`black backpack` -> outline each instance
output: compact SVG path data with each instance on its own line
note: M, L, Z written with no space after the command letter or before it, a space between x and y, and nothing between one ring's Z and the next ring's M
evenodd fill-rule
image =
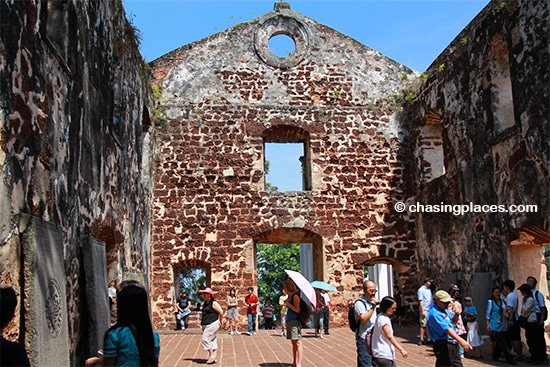
M366 308L366 304L365 301L361 299L357 299L350 307L349 305L348 314L348 321L351 331L355 332L358 330L360 323L361 322L357 320L355 316L355 312L354 310L355 304L358 300L364 303Z
M307 303L301 298L300 299L300 310L298 316L298 320L300 321L301 327L305 328L308 327L308 323L310 319L311 314L311 310Z

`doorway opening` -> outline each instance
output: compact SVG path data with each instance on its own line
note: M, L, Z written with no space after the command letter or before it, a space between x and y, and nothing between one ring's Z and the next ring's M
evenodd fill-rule
M293 270L301 273L308 281L323 280L324 264L324 255L322 247L322 238L316 234L305 229L293 228L280 228L275 230L267 231L255 237L254 259L255 259L254 269L257 274L258 296L262 307L270 298L275 308L275 315L279 317L280 308L279 303L279 298L282 294L282 283L289 278L284 270ZM259 326L262 326L261 310L260 308Z
M365 278L373 281L376 283L378 291L376 296L379 301L386 296L393 296L394 274L394 269L392 263L376 263L371 265L365 265L364 268Z

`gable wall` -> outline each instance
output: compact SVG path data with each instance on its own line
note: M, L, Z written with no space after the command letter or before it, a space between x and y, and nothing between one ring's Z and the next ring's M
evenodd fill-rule
M165 120L158 125L153 215L154 219L152 250L152 298L155 323L162 328L172 327L173 318L170 311L174 301L174 268L195 258L210 265L212 287L223 296L232 285L243 291L256 283L254 240L281 228L297 229L319 236L321 240L315 275L338 286L340 299L335 299L335 320L341 321L347 299L357 296L363 276L363 265L374 259L395 263L400 283L407 288L415 282L414 231L411 218L398 215L392 210L394 201L404 201L411 195L407 159L407 137L393 100L384 97L398 93L403 74L415 75L412 71L349 39L296 13L283 13L308 27L310 45L308 53L298 65L287 68L273 67L262 62L254 48L253 36L259 24L274 13L177 50L152 63L156 82L162 94L156 106ZM267 129L281 125L297 127L309 133L312 174L312 190L304 192L272 193L265 191L263 164L263 134Z

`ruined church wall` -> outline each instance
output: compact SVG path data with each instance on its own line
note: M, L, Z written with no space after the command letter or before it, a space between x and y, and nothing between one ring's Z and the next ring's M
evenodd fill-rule
M509 212L452 214L448 213L420 213L416 215L416 237L418 248L419 267L427 274L432 274L443 287L444 273L461 272L464 292L472 292L474 272L493 272L495 284L511 276L519 286L529 274L539 278L541 289L546 289L546 266L542 266L544 246L549 244L550 201L548 191L550 176L548 101L549 84L548 27L548 1L493 1L466 27L428 69L428 78L413 105L411 116L415 129L417 170L415 175L417 186L416 202L424 204L452 204L502 205L506 208L512 204L537 205L538 211L534 213L513 213ZM526 230L534 236L521 233Z
M309 51L300 63L288 68L275 67L262 61L254 47L254 33L262 22L276 14L272 13L176 50L153 62L154 82L161 94L155 105L160 119L157 125L157 149L154 179L151 289L154 323L159 328L173 327L174 286L177 280L174 270L181 266L205 268L209 274L210 286L219 294L222 305L230 287L235 286L242 295L247 287L256 285L254 242L267 240L284 242L292 229L320 239L314 246L323 259L317 263L317 277L334 284L339 291L332 296L334 324L343 323L348 299L358 296L363 277L363 266L371 262L391 262L396 266L397 280L411 295L418 280L414 247L414 227L411 217L395 214L393 202L407 200L411 195L410 147L405 123L392 96L400 92L403 75L414 76L414 72L338 33L295 12L280 13L297 19L309 29ZM312 190L298 192L269 192L265 189L263 144L266 131L282 126L285 133L307 132L310 153Z
M18 315L6 333L7 338L24 340L34 365L48 365L49 354L61 364L83 365L83 358L93 354L92 332L96 338L106 330L92 326L93 297L101 302L107 279L138 278L147 284L149 261L149 213L152 142L149 131L148 100L142 69L143 63L137 47L135 30L127 21L120 1L30 1L1 1L0 6L0 64L2 68L0 75L0 140L1 144L0 217L0 285L13 285L20 297ZM59 308L50 316L54 304L42 304L44 295L49 291ZM45 340L61 343L64 347L47 351ZM101 280L97 285L89 283L95 275ZM49 282L51 288L38 286ZM40 261L47 256L51 263ZM97 262L99 268L88 267Z

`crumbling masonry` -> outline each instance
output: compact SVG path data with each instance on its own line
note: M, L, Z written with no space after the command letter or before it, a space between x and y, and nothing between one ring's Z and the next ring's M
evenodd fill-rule
M255 245L259 243L312 243L313 276L338 287L332 298L334 323L341 323L346 302L359 293L365 264L391 263L396 283L403 286L411 313L416 306L415 291L424 275L434 276L441 287L454 281L481 303L487 297L486 288L508 277L522 283L527 275L535 275L546 290L546 267L543 261L543 246L550 244L549 159L549 112L548 1L539 0L491 1L422 75L293 10L288 3L276 2L274 11L171 52L146 66L137 50L136 30L127 22L120 1L33 0L0 2L0 130L2 179L0 189L0 284L14 286L21 298L21 308L4 335L24 342L34 365L79 365L98 348L107 325L106 281L137 278L150 288L153 319L157 329L171 328L178 270L188 267L206 268L208 284L222 294L232 285L241 289L256 285ZM304 190L293 192L266 191L264 143L301 143L304 147ZM409 206L416 204L537 205L536 213L417 213L395 211L395 204L402 202ZM267 40L281 34L294 39L296 50L283 58L272 54Z

